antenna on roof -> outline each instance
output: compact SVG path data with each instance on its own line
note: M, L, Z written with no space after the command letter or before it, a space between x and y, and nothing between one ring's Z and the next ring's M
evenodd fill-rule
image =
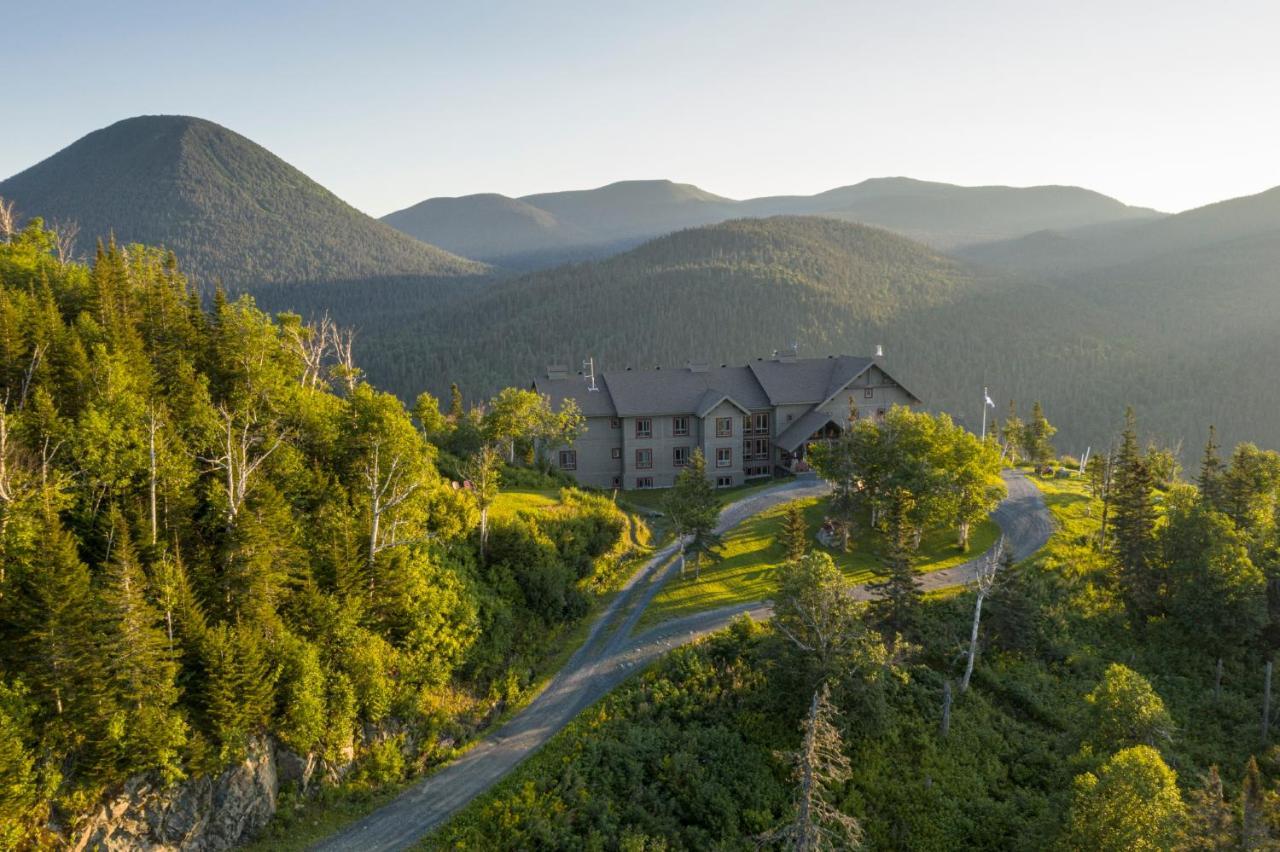
M598 391L594 366L594 358L589 356L583 363L583 368L588 387L588 391L593 392Z

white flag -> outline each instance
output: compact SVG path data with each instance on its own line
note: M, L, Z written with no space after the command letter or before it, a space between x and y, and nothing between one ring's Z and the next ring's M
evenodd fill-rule
M989 395L984 390L984 400L986 405L995 409L996 405Z

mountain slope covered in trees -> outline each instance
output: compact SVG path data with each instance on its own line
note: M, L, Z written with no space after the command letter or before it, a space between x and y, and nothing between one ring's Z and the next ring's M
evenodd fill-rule
M130 778L158 790L238 764L251 749L288 748L322 776L370 785L401 778L407 767L445 760L500 705L520 698L543 658L606 586L621 560L626 520L608 499L566 489L539 517L496 517L483 527L488 549L477 540L488 503L440 471L461 465L434 444L461 429L477 444L490 424L443 416L429 398L415 406L416 422L400 400L363 382L325 328L287 314L272 320L247 295L231 301L218 292L205 308L168 252L108 244L90 265L58 261L53 236L34 221L0 248L0 848L61 848L80 829L79 819ZM170 828L166 843L197 846L217 803L195 790L191 824ZM138 817L156 843L165 830L155 811ZM223 826L233 839L259 825ZM87 837L82 848L98 848L104 837ZM507 439L523 447L528 427Z
M1074 187L967 187L901 178L879 178L809 196L774 196L739 201L708 193L695 186L662 180L621 182L591 190L539 194L513 199L498 195L431 199L384 217L384 221L420 239L474 257L524 268L545 267L554 261L601 255L633 246L642 240L678 230L747 216L820 215L883 227L941 248L1019 236L1045 229L1073 228L1093 224L1143 220L1160 216L1155 211L1131 207L1099 193ZM460 233L457 215L465 216L466 230Z
M20 217L79 224L79 254L91 254L95 240L114 234L119 243L137 242L165 247L181 254L184 265L203 286L219 278L228 286L247 287L264 284L344 280L353 282L371 278L473 275L483 271L480 265L408 237L358 211L261 146L213 122L185 116L139 116L93 132L49 158L0 183L0 196L14 202Z

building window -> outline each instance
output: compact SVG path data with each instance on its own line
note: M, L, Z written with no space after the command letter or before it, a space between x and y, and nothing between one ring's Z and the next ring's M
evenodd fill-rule
M635 438L652 438L652 418L637 418L635 422Z
M636 485L634 486L638 489L649 489L653 488L653 481L652 477L639 477L635 479Z
M610 423L610 428L615 429L620 429L622 424L621 418L611 418Z
M683 467L687 466L689 459L689 447L673 447L673 458L672 463L674 467Z
M767 460L769 456L769 443L768 439L758 438L755 441L755 459L760 460Z
M619 446L611 449L611 458L615 460L621 460L622 456L622 450Z
M635 467L638 469L648 469L652 468L653 458L653 453L652 449L637 449L635 452Z
M864 398L869 399L873 398L873 387L867 387L864 391Z
M732 487L733 483L733 477L729 476L727 477L717 477L716 484L718 488Z
M716 468L726 468L732 466L732 448L724 447L716 448Z
M768 434L770 429L769 413L758 413L754 415L755 427L756 434Z
M716 437L732 437L733 433L732 429L733 417L718 417L716 420Z
M672 417L672 432L673 436L678 437L688 436L689 432L689 418L685 416Z
M576 470L577 464L576 450L561 450L559 453L559 467L563 470Z

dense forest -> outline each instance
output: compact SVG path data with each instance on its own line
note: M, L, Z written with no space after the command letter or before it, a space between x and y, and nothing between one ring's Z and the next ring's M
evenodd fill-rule
M538 429L575 429L574 411L545 412L534 393L505 393L484 412L440 411L430 396L419 397L412 417L398 398L367 385L332 325L306 325L295 315L267 316L246 296L231 301L218 290L204 307L170 253L137 246L100 245L89 265L59 260L55 236L36 219L0 245L0 779L0 847L51 845L107 792L142 772L166 785L222 770L264 736L313 763L326 783L382 784L447 757L495 713L524 694L545 656L609 584L627 546L625 517L605 498L567 490L554 510L486 519L503 471L496 441L523 455ZM558 485L533 468L506 474L537 478L541 488Z
M786 841L797 836L859 839L870 849L989 849L1192 850L1271 849L1280 841L1280 780L1271 674L1280 636L1280 456L1244 444L1224 456L1212 438L1187 484L1161 458L1145 453L1135 424L1129 420L1112 453L1099 458L1083 477L1040 480L1060 527L1047 549L1020 565L1007 558L981 572L975 588L927 599L904 597L916 618L890 622L887 590L869 605L852 605L842 579L803 555L785 571L773 621L760 627L745 621L702 644L679 650L596 706L429 842L429 848L695 849L816 848ZM1038 454L1040 437L1023 433L1024 452Z
M1273 278L1276 240L1261 237L1191 250L1061 281L972 266L882 230L811 216L736 221L671 234L612 258L476 285L459 282L435 286L430 295L401 285L371 290L259 291L263 304L309 312L328 310L359 329L359 345L373 381L407 398L422 385L443 394L447 376L470 397L483 398L505 384L525 384L549 363L577 364L590 354L601 371L682 366L690 360L740 364L796 342L802 355L865 354L883 344L890 371L934 410L946 411L975 432L980 428L982 387L987 386L1000 405L1039 398L1056 414L1062 446L1078 454L1102 446L1121 425L1119 412L1132 403L1158 440L1185 449L1201 442L1206 423L1216 423L1224 441L1280 446L1280 388L1251 367L1280 360L1280 340L1271 332L1280 318Z
M213 122L184 116L138 116L95 131L31 168L0 182L0 196L15 203L17 216L59 223L64 243L78 228L80 239L68 249L81 256L92 252L95 240L114 234L122 244L136 242L172 249L207 294L217 281L236 288L272 283L375 280L380 278L473 275L485 271L483 266L406 236L350 206L263 147Z

